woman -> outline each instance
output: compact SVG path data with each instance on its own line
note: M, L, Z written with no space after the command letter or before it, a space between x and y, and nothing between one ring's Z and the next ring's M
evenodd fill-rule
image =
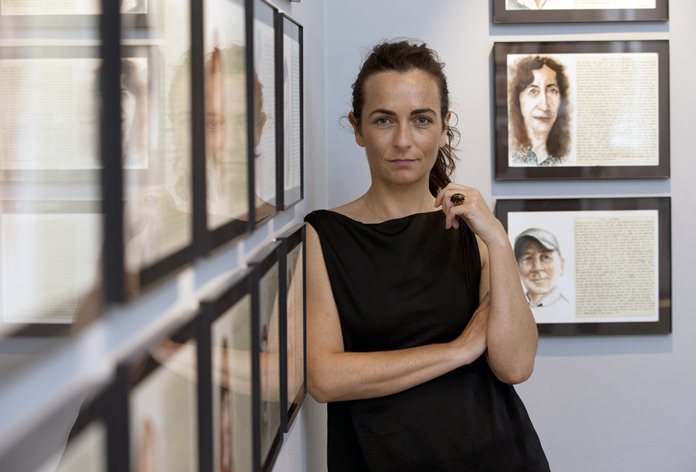
M330 471L379 471L548 470L548 464L526 412L511 384L525 381L532 373L537 344L536 326L521 289L515 259L505 232L476 189L448 182L454 166L447 82L436 54L423 44L404 41L377 45L364 63L353 88L353 110L349 115L358 145L365 148L372 180L369 190L358 199L331 211L319 210L307 215L308 387L315 400L328 403L328 462Z
M509 94L510 100L509 108L510 124L510 154L512 166L553 166L563 164L570 150L569 122L567 105L569 84L562 65L549 57L529 56L518 62L515 66Z

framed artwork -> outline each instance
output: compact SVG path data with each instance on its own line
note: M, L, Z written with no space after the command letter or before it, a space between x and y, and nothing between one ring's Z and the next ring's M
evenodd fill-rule
M493 0L493 22L501 24L508 23L555 23L578 22L663 22L668 20L668 0Z
M671 241L669 197L497 200L495 214L506 228L517 259L521 283L537 323L540 334L552 335L639 334L666 334L671 332Z
M30 30L58 29L93 28L98 29L99 17L102 11L102 0L45 0L39 3L29 0L0 0L0 30ZM159 8L162 0L123 0L120 5L121 21L124 26L140 28L149 26L153 21L153 16L160 13Z
M134 54L135 47L122 45L120 100L121 114L121 161L124 169L122 194L125 205L123 211L124 252L126 272L125 283L129 298L193 260L193 208L191 94L191 30L183 27L171 32L172 26L165 26L166 42L158 42L156 46L142 47L140 56ZM191 13L187 3L168 12L171 21L180 24L190 24ZM140 36L157 34L155 27L138 30ZM123 42L136 36L130 32L122 34ZM136 174L128 170L134 168L141 170Z
M254 383L257 394L254 399L254 411L258 413L255 437L256 443L254 448L255 462L260 467L256 470L268 471L272 470L283 439L281 424L283 413L281 409L281 361L283 354L280 349L280 319L279 302L283 299L280 281L279 242L274 242L264 248L256 255L248 261L248 266L253 269L252 302L252 331L254 335L252 341L254 372L258 372Z
M253 403L256 393L253 389L252 346L252 269L245 269L228 280L220 290L202 301L201 308L211 340L208 354L212 364L211 388L205 403L211 407L212 441L207 442L212 445L212 470L221 471L254 471L254 428L258 423L254 415Z
M278 118L276 111L276 31L275 26L276 8L263 0L253 0L253 16L250 27L252 38L253 77L247 84L249 109L254 111L248 116L249 138L251 162L250 166L253 172L254 204L254 220L257 224L273 216L277 210L277 174L276 170L277 156L276 129Z
M667 41L617 41L498 43L494 45L495 85L495 174L497 180L558 179L617 179L668 178L670 174L669 153L669 58Z
M198 438L198 357L194 322L190 321L171 334L155 342L144 352L133 356L119 365L117 372L118 378L124 385L123 401L115 407L122 421L116 425L126 439L118 455L122 461L129 461L130 465L122 464L121 470L168 470L197 471L199 467Z
M250 143L250 110L247 79L252 77L246 15L249 8L250 0L212 0L204 2L203 56L199 63L203 73L204 112L200 114L204 124L193 137L204 143L205 165L194 161L194 179L198 184L194 195L199 203L194 202L194 209L203 209L201 225L205 241L202 248L204 254L235 239L253 228L253 190L254 174L250 164L253 160ZM198 115L194 103L194 118Z
M304 171L303 167L304 157L303 130L303 27L286 15L278 13L277 22L277 60L276 82L278 101L276 114L278 118L277 134L278 152L278 187L277 191L280 208L287 209L302 200L304 193Z
M72 200L53 201L31 200L3 200L0 205L0 335L13 333L20 336L57 335L67 335L77 327L85 324L98 314L101 303L101 267L99 263L102 249L102 225L101 202L97 200L86 201Z
M284 303L279 303L280 315L280 350L282 354L281 359L281 399L283 415L283 431L287 432L298 413L307 393L306 378L306 311L305 258L304 253L305 229L304 225L299 225L290 229L277 238L281 241L280 268L280 277L281 295L285 294Z

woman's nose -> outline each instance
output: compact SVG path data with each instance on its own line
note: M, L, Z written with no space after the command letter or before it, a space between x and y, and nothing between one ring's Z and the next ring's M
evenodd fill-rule
M398 147L409 147L411 144L411 131L408 124L400 124L397 128L396 134L394 140L394 144Z

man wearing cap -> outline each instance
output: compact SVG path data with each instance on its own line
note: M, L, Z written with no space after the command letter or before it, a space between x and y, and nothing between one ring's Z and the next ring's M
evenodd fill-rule
M540 228L528 228L517 236L514 243L514 250L517 261L521 279L525 290L528 303L533 309L544 307L561 305L566 306L570 304L569 300L563 293L560 286L560 279L563 275L565 262L561 254L560 247L556 238L552 233ZM536 316L538 310L533 310Z

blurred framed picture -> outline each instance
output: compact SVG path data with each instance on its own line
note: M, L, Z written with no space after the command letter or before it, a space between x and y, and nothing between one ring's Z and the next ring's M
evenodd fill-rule
M258 374L255 380L255 391L258 392L254 399L254 408L258 421L255 434L256 444L254 448L256 458L255 463L259 465L259 470L270 471L277 458L283 438L281 423L283 415L281 399L281 361L284 355L280 348L280 301L282 300L280 278L280 242L274 242L265 247L248 261L248 266L253 269L252 302L253 361L254 365L253 372Z
M579 22L663 22L668 20L668 0L493 0L493 22L501 24L510 23L556 23Z
M211 387L208 396L211 400L203 402L210 407L212 431L212 441L207 442L212 445L212 470L221 471L254 471L254 428L257 423L254 413L253 403L255 398L252 356L252 269L246 269L232 277L216 292L206 297L201 304L201 308L211 340L209 353L212 369L212 375L209 381Z
M279 204L282 209L287 209L302 200L304 193L304 169L303 118L304 114L303 103L303 27L286 15L279 13L277 20L278 24L277 45L277 82L278 98L277 109L278 125L277 129L278 155L278 188Z
M122 419L118 426L127 439L119 455L129 462L129 469L118 470L177 470L193 472L199 470L199 453L198 386L197 379L199 368L198 346L194 323L191 321L150 345L145 352L134 355L119 365L117 373L119 380L124 382L124 398L117 408Z
M102 10L102 0L43 0L39 3L29 0L0 0L0 30L4 29L6 34L11 30L34 30L37 34L43 29L76 29L94 29L98 35L99 23L99 16ZM130 27L148 27L153 21L154 15L160 12L159 5L163 0L121 0L120 10L122 25Z
M281 383L281 399L283 415L283 430L287 432L298 413L307 393L306 378L306 311L305 258L304 253L305 231L304 224L291 228L277 238L281 241L280 268L280 319Z
M527 300L535 317L540 335L666 334L671 332L671 222L669 197L637 197L630 198L542 199L516 200L501 199L496 202L495 213L507 230L517 260L521 283Z
M263 0L252 0L253 15L248 16L251 20L252 42L251 47L253 62L253 77L247 84L248 104L253 113L249 115L250 143L250 166L254 176L253 182L254 194L254 222L258 224L274 215L278 211L277 172L278 151L276 131L279 118L277 114L276 103L278 92L276 88L276 20L277 8Z
M669 155L669 46L667 41L597 41L573 42L496 43L494 47L495 131L495 175L497 180L559 179L611 179L668 178L670 174Z

